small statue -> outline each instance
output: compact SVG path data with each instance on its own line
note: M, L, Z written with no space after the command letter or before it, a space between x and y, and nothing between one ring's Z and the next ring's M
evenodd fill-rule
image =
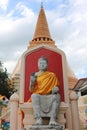
M33 106L34 114L36 121L35 125L42 125L43 123L43 118L41 113L43 112L44 113L47 115L49 112L50 114L50 120L49 125L58 125L58 123L56 121L58 112L58 108L60 104L60 94L58 92L59 90L58 85L59 87L59 82L55 74L52 72L47 71L48 65L48 60L44 57L40 57L38 61L38 67L39 71L31 74L30 78L30 82L29 89L32 93L31 99L32 101Z

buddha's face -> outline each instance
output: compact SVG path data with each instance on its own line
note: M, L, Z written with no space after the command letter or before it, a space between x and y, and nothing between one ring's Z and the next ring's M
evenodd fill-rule
M47 61L43 59L39 59L38 64L39 71L40 70L44 71L47 70L48 65Z

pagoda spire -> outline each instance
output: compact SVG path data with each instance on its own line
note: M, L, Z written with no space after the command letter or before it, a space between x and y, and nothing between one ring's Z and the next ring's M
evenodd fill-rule
M41 6L41 8L39 14L36 26L36 29L34 34L34 38L42 37L46 37L51 38L49 30L48 25L45 14L42 3Z
M43 6L43 4L41 1L41 6L38 18L35 31L32 41L30 42L30 46L32 46L43 43L48 44L54 44L54 42L51 37L49 30L47 21Z

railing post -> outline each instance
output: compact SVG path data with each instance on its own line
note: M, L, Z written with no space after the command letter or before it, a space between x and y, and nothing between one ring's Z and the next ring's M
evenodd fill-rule
M17 94L15 93L11 96L10 101L11 105L10 112L10 130L18 130L18 110L19 98Z
M77 94L73 91L70 95L71 105L72 118L73 126L73 130L80 130L80 125L79 116L78 105L78 101L77 103L78 98Z

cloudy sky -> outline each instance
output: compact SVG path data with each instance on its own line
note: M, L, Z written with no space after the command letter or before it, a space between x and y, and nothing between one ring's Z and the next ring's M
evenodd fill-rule
M67 57L68 62L76 76L79 78L86 78L87 76L87 0L5 0L0 0L0 59L5 67L6 67L8 72L11 73L16 65L17 62L20 57L25 50L26 50L30 40L32 39L34 32L38 14L40 9L41 3L41 1L43 1L43 4L47 19L49 27L50 32L52 37L55 41L57 46L64 51Z

